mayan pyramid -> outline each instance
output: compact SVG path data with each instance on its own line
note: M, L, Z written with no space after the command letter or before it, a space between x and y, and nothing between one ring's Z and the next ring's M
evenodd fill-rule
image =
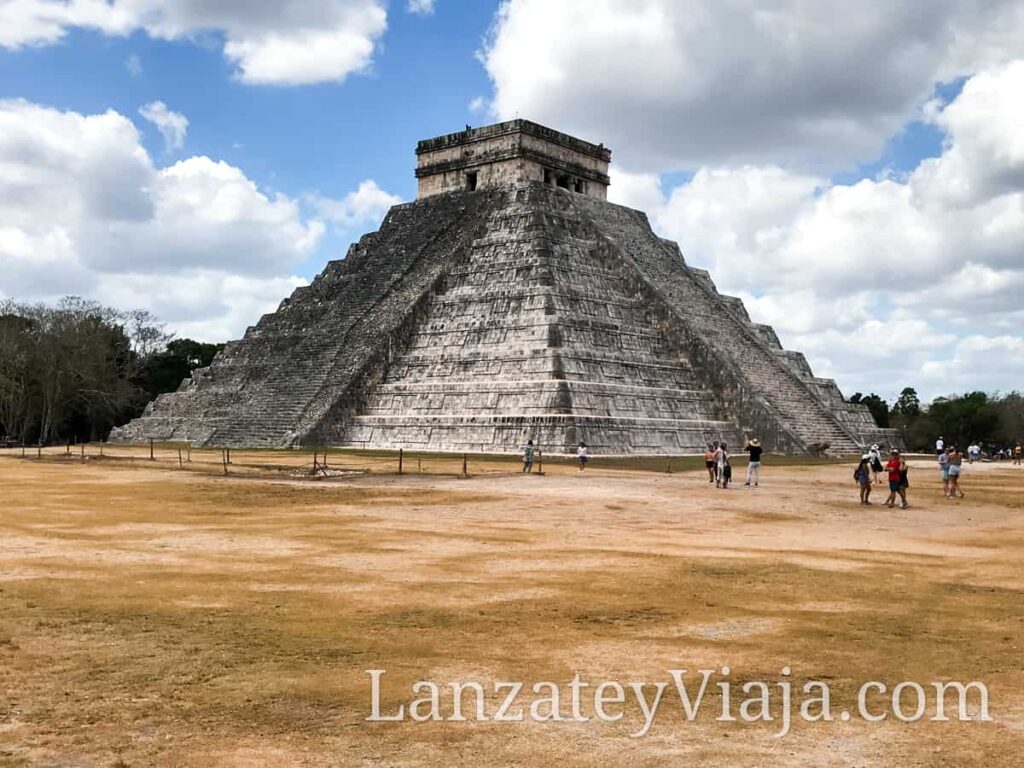
M877 429L866 407L847 404L833 381L815 377L802 354L784 350L772 328L752 322L739 299L719 294L707 271L687 266L677 244L658 238L642 212L606 202L610 150L527 121L515 120L420 141L417 148L418 200L391 208L379 230L361 238L342 260L331 261L309 286L301 287L173 393L156 398L141 417L114 432L112 440L186 440L196 445L293 447L318 445L509 453L531 438L548 453L571 452L583 440L598 454L676 454L701 452L711 439L739 444L746 435L757 435L771 451L846 453L888 436Z

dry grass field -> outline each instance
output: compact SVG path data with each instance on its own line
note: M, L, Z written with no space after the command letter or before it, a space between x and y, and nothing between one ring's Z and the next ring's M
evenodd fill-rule
M1024 469L978 464L965 471L966 500L945 501L930 461L915 462L910 510L859 506L850 465L765 466L760 488L717 491L701 471L666 473L548 466L544 477L498 472L472 477L364 475L311 482L189 472L143 462L22 460L8 454L0 465L0 764L67 766L445 766L452 765L609 766L1018 766L1024 746ZM984 681L989 687L992 722L799 722L782 738L775 723L718 722L718 698L690 723L670 690L648 735L632 738L644 719L638 707L625 704L618 722L370 722L369 669L385 669L381 702L386 715L415 698L409 687L416 681L570 681L671 681L667 669L719 669L727 664L734 682L782 680L782 666L790 666L795 689L811 678L829 683L835 710L852 707L863 681ZM442 714L451 714L450 691L442 696Z

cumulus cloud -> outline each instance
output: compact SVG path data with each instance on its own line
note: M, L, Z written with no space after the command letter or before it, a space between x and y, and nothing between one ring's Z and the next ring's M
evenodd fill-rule
M183 149L189 121L183 114L172 111L161 101L154 101L139 108L139 114L157 128L163 137L167 151Z
M87 115L40 106L23 101L3 101L0 110L0 294L26 300L49 300L70 292L125 307L140 306L154 310L179 330L192 330L209 338L222 339L236 335L262 311L272 309L301 278L292 277L291 270L313 253L325 229L321 221L303 219L298 202L285 196L264 194L240 169L199 155L162 168L155 165L142 145L135 124L117 112Z
M370 64L377 42L386 29L386 3L382 0L255 0L211 3L188 0L11 0L0 4L0 46L11 48L55 43L74 27L93 29L111 35L127 35L140 30L158 39L186 39L211 31L222 34L224 56L236 66L236 76L244 82L258 84L298 84L343 80L347 75L365 70Z
M310 200L321 218L333 223L343 230L351 230L368 225L376 226L391 207L402 202L401 197L383 191L374 180L363 180L356 190L339 199L334 199L317 195L311 196Z
M916 114L938 83L1002 62L1019 50L1024 34L1024 6L1017 0L918 0L911 2L824 0L781 0L767 5L756 0L725 0L713 3L642 0L626 4L612 0L503 0L481 57L494 86L493 110L498 118L529 117L614 148L618 164L634 172L660 172L719 164L771 163L807 169L830 169L877 157L885 142Z
M837 376L846 389L894 394L909 383L934 396L961 387L1020 388L1020 374L997 357L1015 348L1008 342L1024 325L1024 118L1019 95L1024 92L1024 60L976 73L950 104L933 106L931 119L946 133L942 155L927 159L903 178L883 177L834 186L824 177L774 166L701 167L688 182L663 193L657 175L616 173L611 190L620 202L646 209L659 232L680 242L689 263L708 268L722 291L743 297L754 320L773 324L788 347L806 352L818 374Z

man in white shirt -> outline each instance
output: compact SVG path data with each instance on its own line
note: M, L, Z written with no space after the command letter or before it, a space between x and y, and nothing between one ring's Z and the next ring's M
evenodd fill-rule
M943 437L939 436L935 444L936 455L943 454L945 449Z

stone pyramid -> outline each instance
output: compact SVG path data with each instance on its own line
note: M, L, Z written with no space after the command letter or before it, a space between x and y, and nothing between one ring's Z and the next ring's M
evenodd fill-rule
M687 266L677 245L656 236L642 212L606 202L609 150L529 122L518 120L420 141L418 152L419 199L391 209L378 231L362 237L343 260L332 261L310 285L297 290L173 393L156 398L141 417L112 433L112 440L187 440L197 445L268 446L330 445L444 451L511 452L530 438L548 453L572 453L582 440L597 454L676 454L701 452L712 439L736 444L753 434L771 451L849 453L872 441L892 442L892 434L877 429L866 407L847 404L833 381L814 376L802 354L783 350L772 328L751 322L740 300L719 294L707 272Z

